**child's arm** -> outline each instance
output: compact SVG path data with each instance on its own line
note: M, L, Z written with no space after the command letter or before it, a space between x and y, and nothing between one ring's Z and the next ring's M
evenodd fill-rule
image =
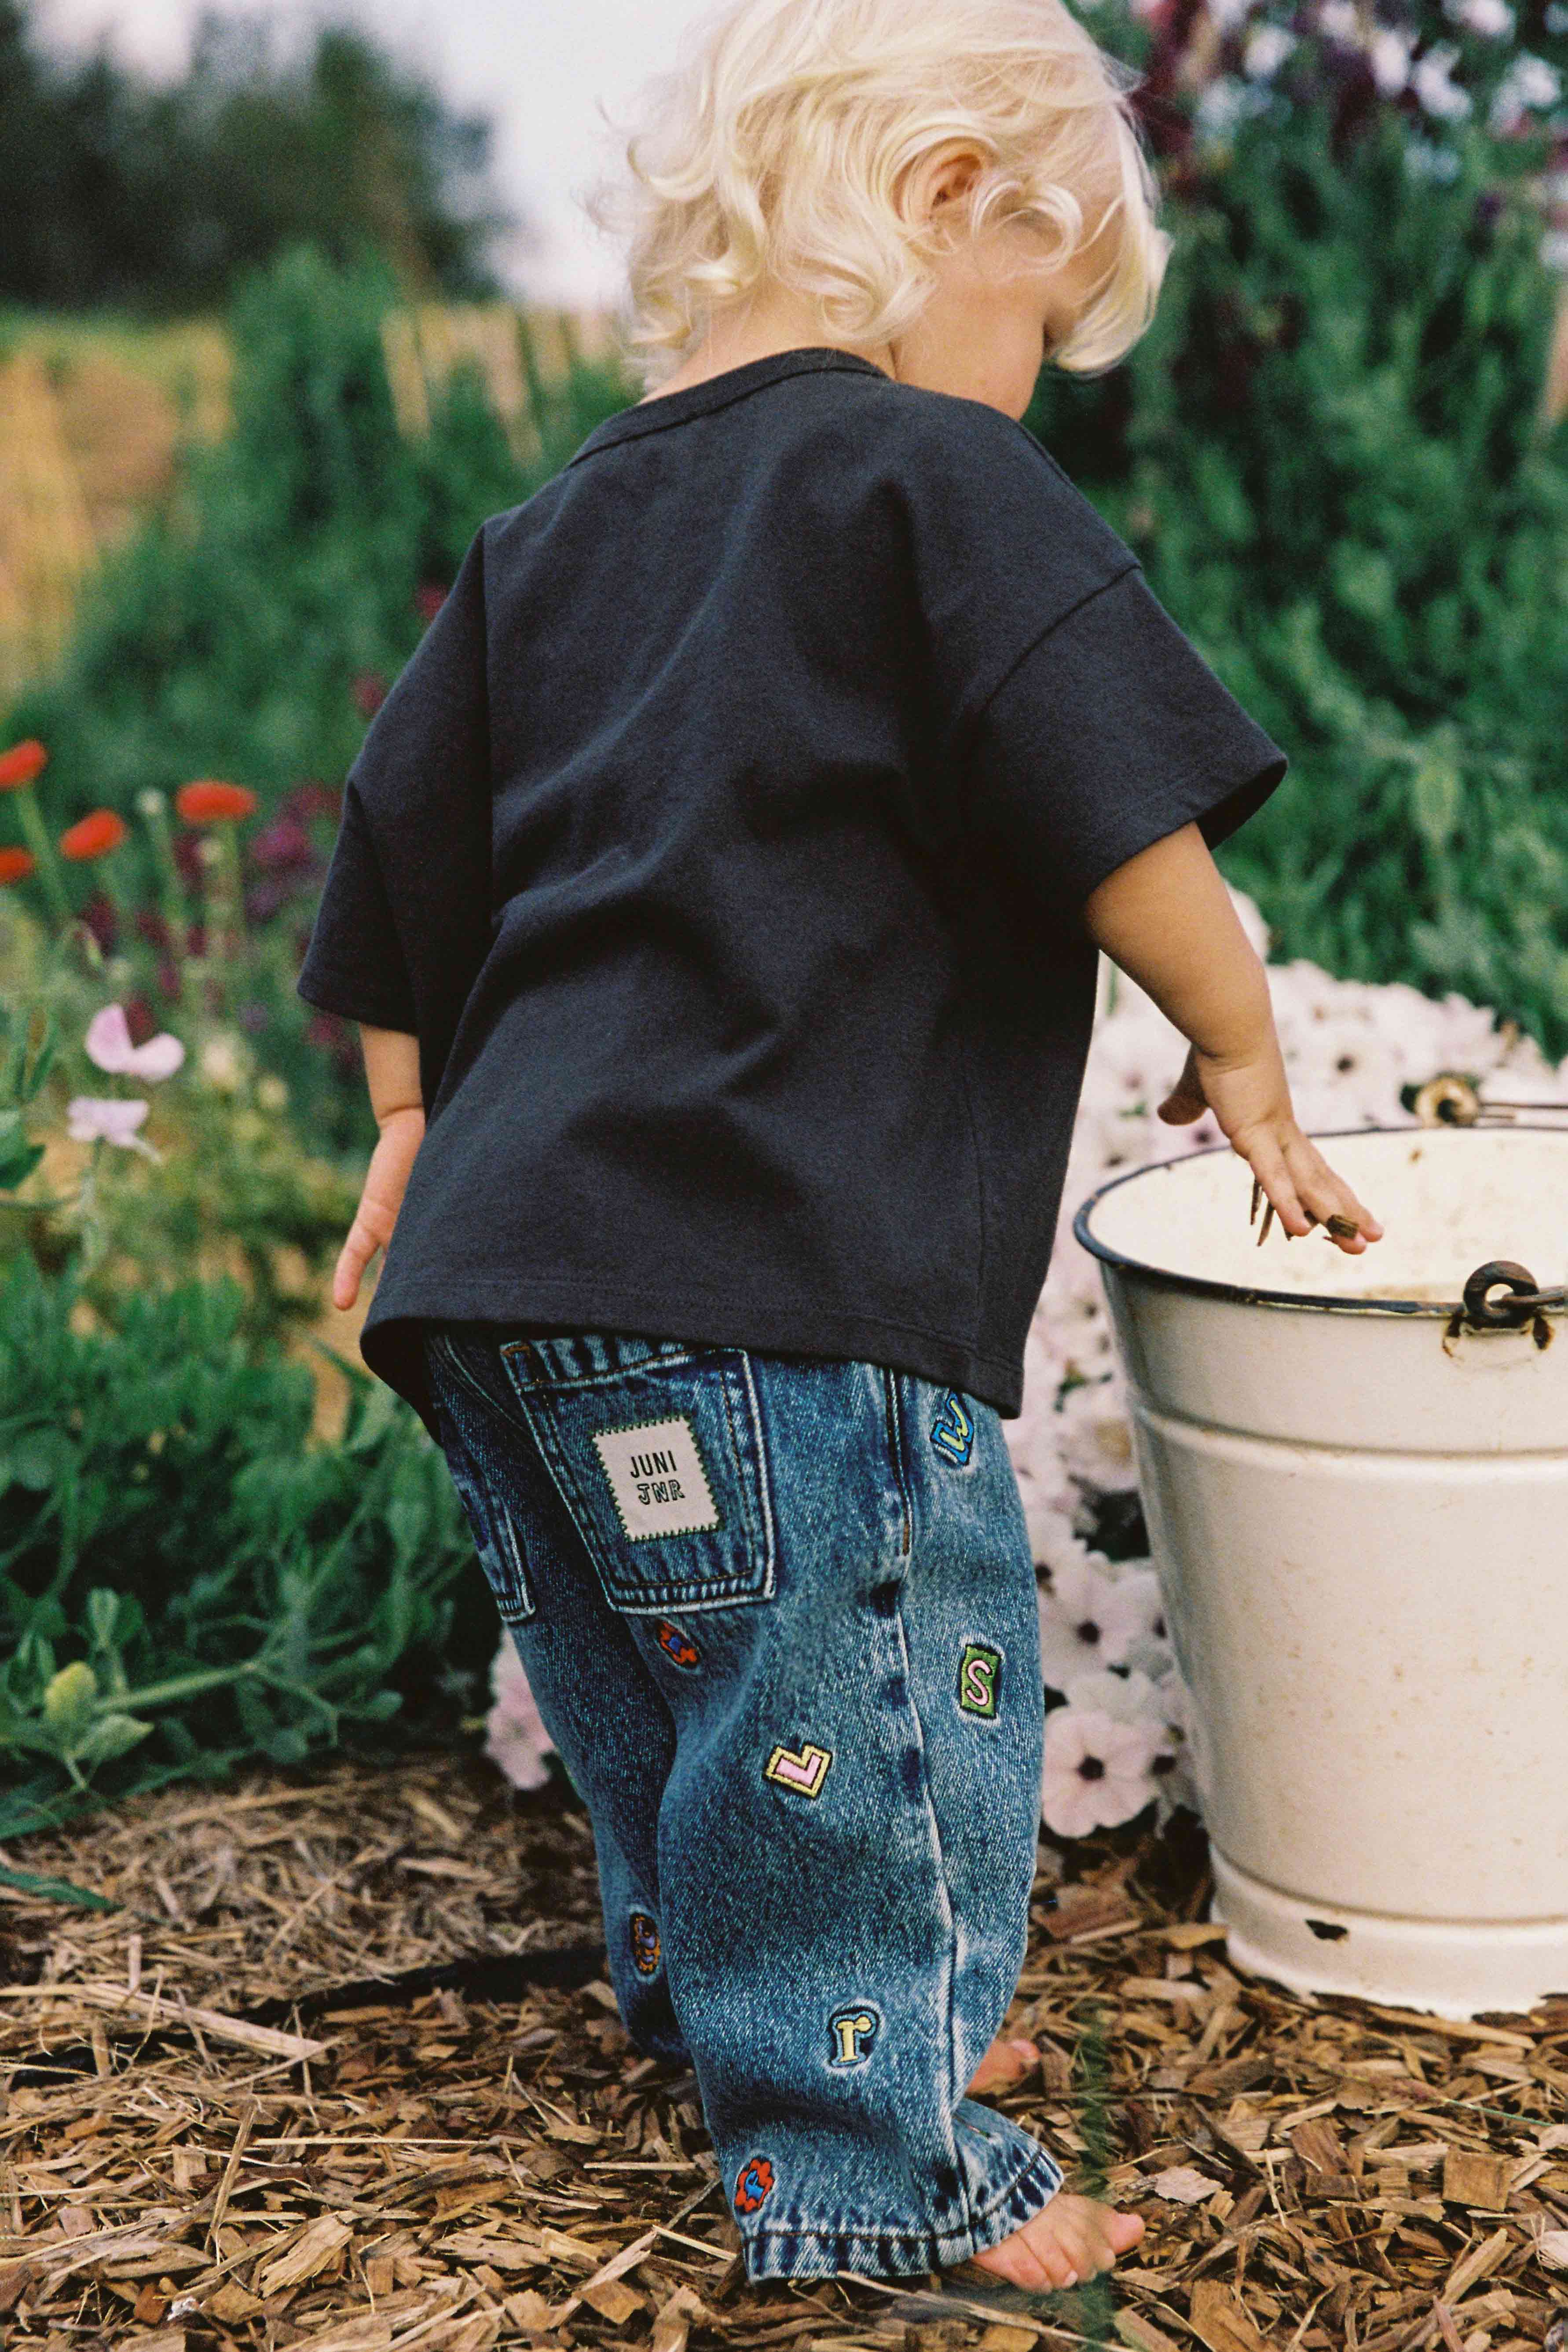
M342 1311L354 1304L366 1265L376 1248L389 1244L411 1168L424 1137L426 1121L421 1087L418 1037L399 1031L382 1029L358 1024L372 1107L381 1132L364 1181L360 1203L334 1271L331 1290L332 1304Z
M1147 992L1191 1043L1186 1066L1159 1113L1170 1124L1191 1123L1210 1108L1234 1150L1247 1161L1288 1232L1300 1236L1333 1216L1350 1219L1360 1230L1352 1236L1334 1236L1342 1250L1357 1255L1384 1232L1297 1126L1274 1023L1266 972L1243 930L1198 825L1192 824L1156 842L1111 873L1087 898L1085 922L1094 941Z

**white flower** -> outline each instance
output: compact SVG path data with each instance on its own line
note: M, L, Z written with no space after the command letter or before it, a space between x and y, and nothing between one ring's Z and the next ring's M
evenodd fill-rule
M275 1073L267 1073L257 1083L256 1097L258 1106L264 1110L277 1112L286 1108L289 1097L287 1083Z
M1507 0L1444 0L1445 12L1450 18L1479 35L1489 37L1506 37L1513 33L1517 14Z
M550 1777L544 1759L554 1750L540 1715L511 1635L505 1633L491 1665L491 1686L494 1703L487 1717L486 1751L513 1785L525 1790L541 1788Z
M1205 139L1224 142L1245 118L1257 110L1257 100L1268 103L1268 92L1255 92L1247 82L1236 77L1221 75L1207 85L1199 97L1194 111L1195 125Z
M1374 32L1368 47L1368 54L1374 79L1381 96L1395 97L1405 87L1409 78L1410 57L1414 44L1413 36L1392 27L1380 26Z
M1353 0L1324 0L1319 11L1319 26L1321 30L1333 38L1348 44L1358 44L1361 37L1361 23Z
M84 1035L84 1048L92 1063L107 1072L131 1074L151 1081L165 1078L181 1067L185 1056L185 1046L173 1033L161 1032L138 1047L132 1045L125 1010L117 1003L102 1007L90 1022Z
M1243 58L1244 72L1253 79L1270 79L1298 44L1296 37L1280 26L1261 24L1254 29L1247 41Z
M202 1050L200 1064L202 1074L214 1087L222 1092L233 1094L239 1091L245 1084L244 1060L237 1041L231 1034L220 1033L208 1040Z
M1120 1721L1102 1709L1080 1709L1069 1704L1051 1710L1046 1720L1041 1791L1043 1817L1047 1829L1059 1837L1080 1837L1098 1827L1112 1827L1134 1817L1158 1794L1150 1769L1160 1737L1152 1724Z
M1125 1492L1137 1485L1137 1475L1131 1433L1125 1412L1119 1381L1113 1379L1083 1383L1068 1391L1058 1408L1060 1455L1068 1470L1087 1485L1104 1492Z
M144 787L138 791L135 803L138 811L143 817L150 818L162 814L166 806L166 797L161 790L153 787Z
M1442 120L1458 120L1468 116L1473 109L1470 96L1453 83L1450 77L1460 52L1451 45L1437 45L1418 60L1411 72L1410 85L1426 111Z
M1095 1669L1125 1664L1130 1647L1149 1635L1161 1609L1157 1580L1151 1571L1115 1572L1102 1555L1086 1551L1081 1558L1067 1556L1050 1563L1050 1582L1037 1591L1043 1679L1047 1686L1065 1692L1077 1676Z
M1533 55L1523 51L1514 58L1494 93L1489 126L1495 131L1508 129L1524 110L1542 110L1554 105L1562 90L1562 77L1550 63Z
M107 1141L121 1147L136 1149L156 1161L160 1157L135 1130L147 1117L150 1107L147 1101L79 1097L72 1097L67 1107L68 1138L74 1141Z

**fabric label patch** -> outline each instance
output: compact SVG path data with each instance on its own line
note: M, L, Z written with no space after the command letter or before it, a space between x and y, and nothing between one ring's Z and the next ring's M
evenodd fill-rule
M629 1935L634 1964L639 1974L649 1978L658 1972L660 1958L660 1941L657 1924L649 1914L634 1909L629 1917Z
M967 1464L971 1454L975 1425L957 1391L950 1389L942 1399L940 1411L931 1425L931 1438L933 1447L947 1460L960 1466Z
M736 2211L749 2213L758 2210L774 2185L773 2168L769 2158L763 2155L750 2158L741 2168L736 2179L733 2200Z
M867 2063L880 2023L879 2013L868 2005L858 2005L835 2011L828 2021L833 2046L828 2060L829 2065L840 2070Z
M721 1523L689 1419L683 1415L595 1433L594 1438L626 1532L633 1542L716 1528Z
M966 1643L961 1657L958 1682L958 1701L962 1710L988 1718L997 1716L1002 1657L994 1648L976 1642Z
M763 1770L766 1779L814 1800L819 1793L832 1760L832 1752L818 1745L807 1741L798 1753L781 1744L773 1748Z

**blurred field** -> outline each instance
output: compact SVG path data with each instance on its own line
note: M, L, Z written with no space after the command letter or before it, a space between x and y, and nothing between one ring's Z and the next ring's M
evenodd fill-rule
M183 444L220 436L227 426L230 352L221 325L197 320L156 329L69 320L0 320L0 704L56 660L67 640L82 583L107 550L172 488ZM493 404L524 459L533 454L532 399L566 374L574 352L592 360L609 351L614 331L604 314L500 305L422 307L388 314L383 335L398 424L412 436L428 427L431 398L458 363L472 362L483 373Z

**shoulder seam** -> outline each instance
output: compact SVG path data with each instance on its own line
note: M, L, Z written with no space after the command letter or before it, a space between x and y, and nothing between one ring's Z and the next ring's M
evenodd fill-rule
M977 721L1026 659L1059 628L1089 604L1142 567L1135 556L1111 576L1088 591L1048 622L1025 645L973 710L967 715L966 723L972 725Z

